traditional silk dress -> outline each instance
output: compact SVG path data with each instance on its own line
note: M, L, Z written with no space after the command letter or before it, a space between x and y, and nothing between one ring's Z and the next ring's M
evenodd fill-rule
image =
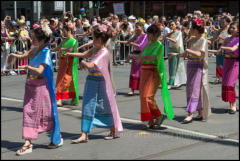
M24 100L23 115L23 139L37 140L38 134L39 133L47 131L51 131L51 140L55 145L60 144L61 140L59 123L58 116L56 101L56 96L54 79L53 74L53 67L51 59L51 53L49 48L45 46L36 57L37 52L34 54L30 61L29 65L36 68L41 64L45 64L45 68L41 76L29 70L29 73L26 81L25 90Z
M174 118L174 114L170 97L167 85L167 81L165 68L164 61L164 46L160 41L156 41L146 46L141 54L143 56L152 55L156 56L156 59L152 61L144 61L141 68L140 85L139 90L140 94L141 108L141 121L150 121L153 119L161 116L161 113L154 99L154 97L160 84L161 84L162 88L161 93L164 106L164 113L166 114L168 119L170 120Z
M109 69L110 64L109 57L109 53L107 48L102 48L91 58L91 62L96 65L96 69L92 70L89 70L89 74L87 77L83 95L82 118L82 131L85 132L90 133L92 128L97 127L110 127L114 126L115 132L116 134L123 131L123 129L119 114L118 109L114 95L114 92L112 87Z
M177 56L172 56L169 60L169 85L176 86L184 84L186 84L186 72L185 68L184 61L183 59L179 59L179 57ZM174 43L170 41L169 42L169 46L168 53L175 53L182 54L184 51L183 43L182 32L178 30L169 37L173 39L174 39L178 42Z
M224 60L223 68L222 83L222 100L226 102L235 102L236 100L235 88L236 82L239 77L239 47L235 52L231 52L227 51L226 52ZM226 43L224 46L228 47L239 46L239 37L231 37Z
M78 57L68 56L67 57L61 56L59 60L59 68L57 77L56 82L56 98L59 99L66 99L75 98L74 101L75 105L79 104L79 100L78 83ZM70 38L70 39L63 43L62 48L68 48L73 47L74 51L73 49L72 53L76 53L77 51L77 40L73 38ZM62 54L65 54L67 52L62 52Z
M221 78L222 76L223 65L224 59L224 53L222 53L217 55L216 56L216 74L217 78ZM220 36L225 38L230 37L230 36L227 31L228 30L225 30L221 32L219 36ZM223 45L224 41L225 40L219 40L218 43L217 49L218 49Z
M141 70L141 64L138 64L134 58L132 61L130 75L129 83L129 87L133 90L137 90L139 89L139 85ZM134 55L138 55L142 52L148 41L147 34L142 34L141 36L137 38L134 42L138 44L140 46L134 50L133 53Z
M208 44L206 39L202 37L198 40L194 39L189 43L189 49L196 51L200 51L204 52L204 54L201 58L192 55L188 57L187 70L187 82L186 86L187 104L187 112L192 113L197 112L195 111L203 110L203 119L207 120L207 118L210 114L209 94L208 77ZM201 91L203 87L203 103L202 105L201 95Z

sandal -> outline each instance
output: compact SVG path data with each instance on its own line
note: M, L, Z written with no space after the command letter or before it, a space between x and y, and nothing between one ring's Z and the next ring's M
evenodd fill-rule
M172 88L172 86L168 85L168 90L171 90Z
M165 119L163 115L161 115L161 116L157 118L155 124L153 125L153 129L158 129L160 127L164 120Z
M214 82L216 84L220 84L220 79L217 78Z
M105 139L103 140L110 140L118 138L121 138L118 136L114 134L116 133L112 132L107 136L103 138Z
M88 138L82 140L78 139L72 140L72 144L85 143L89 142L88 141Z
M22 148L17 151L16 154L16 155L20 155L18 156L23 155L29 153L33 152L32 151L33 146L34 145L30 144L26 146L22 146Z
M48 146L49 149L55 149L62 146L63 144L63 138L61 138L61 140L60 144L56 145L52 142L50 142L50 144Z
M129 96L133 96L134 94L134 92L130 91L128 94Z
M142 128L144 130L145 130L153 128L154 122L152 121L148 121L150 122L146 125L144 124Z
M76 106L75 100L74 98L71 102L72 107L73 106Z

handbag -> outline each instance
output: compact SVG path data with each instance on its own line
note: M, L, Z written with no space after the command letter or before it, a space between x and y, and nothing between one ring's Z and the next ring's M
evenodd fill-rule
M10 49L10 53L15 53L17 51L15 41L16 43L16 40L11 44Z

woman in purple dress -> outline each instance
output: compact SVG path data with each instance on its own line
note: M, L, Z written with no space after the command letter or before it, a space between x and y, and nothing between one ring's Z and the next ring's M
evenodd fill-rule
M134 92L135 90L139 90L139 85L141 69L141 64L138 64L135 59L136 55L139 55L143 50L147 43L148 43L147 34L144 33L144 27L142 23L141 22L137 22L135 25L136 29L136 33L134 37L128 41L117 41L120 43L126 44L134 46L135 50L134 49L133 54L131 54L128 56L132 59L131 70L130 75L129 86L131 89L131 91L127 94L130 95L134 95Z
M225 102L229 102L230 104L230 108L229 113L231 114L235 114L236 112L236 99L235 88L236 82L239 77L239 24L236 22L232 22L228 30L228 34L231 34L231 37L226 39L224 43L219 50L215 50L214 52L218 54L222 53L224 50L226 54L225 54L224 58L223 68L222 83L222 100Z

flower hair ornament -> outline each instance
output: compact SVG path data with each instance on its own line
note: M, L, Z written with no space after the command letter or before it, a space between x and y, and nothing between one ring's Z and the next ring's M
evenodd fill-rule
M107 27L99 26L99 28L97 28L101 31L99 32L103 32L106 33L108 29Z
M50 37L52 33L52 31L48 25L47 23L43 23L41 26L41 27L43 31L46 36Z
M196 18L195 20L194 18L194 22L195 22L197 26L201 26L203 23L201 19L200 18Z

